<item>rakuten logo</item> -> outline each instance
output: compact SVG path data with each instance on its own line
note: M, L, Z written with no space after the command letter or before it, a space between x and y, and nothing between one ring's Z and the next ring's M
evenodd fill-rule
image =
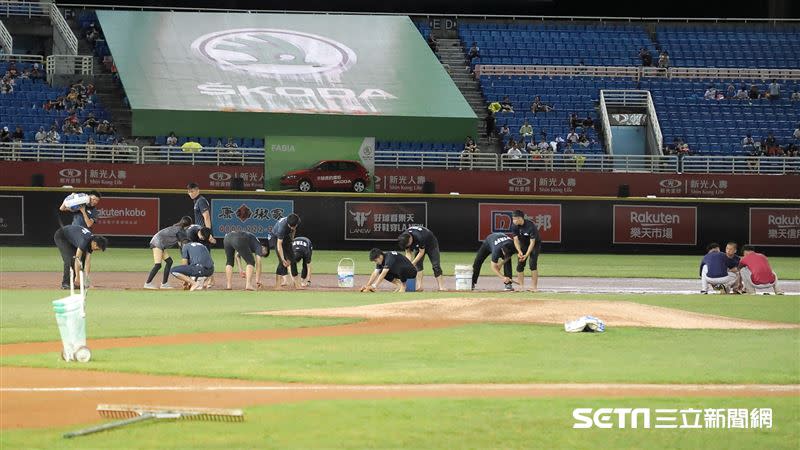
M779 215L774 215L770 214L768 217L768 225L772 225L781 227L792 226L800 226L800 215L793 216Z
M600 408L595 411L591 408L577 408L573 410L573 418L578 422L573 424L573 428L584 429L595 427L607 429L614 428L615 424L621 429L627 428L629 423L631 428L639 428L640 420L643 428L647 429L650 428L651 417L649 408Z
M658 213L646 212L639 213L635 212L630 212L630 222L632 223L646 225L657 225L680 224L680 217L676 214L667 214L662 212Z
M99 217L103 218L122 217L144 217L148 214L144 209L129 208L125 208L123 209L98 209Z

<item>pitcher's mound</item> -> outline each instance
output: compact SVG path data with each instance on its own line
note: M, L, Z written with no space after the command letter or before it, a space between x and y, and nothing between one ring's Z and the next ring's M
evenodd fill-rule
M650 327L688 329L775 329L800 328L798 324L777 323L731 318L621 301L590 301L524 300L477 298L449 298L412 301L337 308L272 311L257 313L266 315L320 317L349 317L371 319L447 320L473 322L561 324L584 315L599 316L610 327L619 326Z

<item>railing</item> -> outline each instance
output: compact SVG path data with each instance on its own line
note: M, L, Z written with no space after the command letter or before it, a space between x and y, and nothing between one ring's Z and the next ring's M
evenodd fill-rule
M510 75L533 76L574 76L597 77L626 77L638 79L641 75L641 68L632 66L628 67L602 66L570 66L548 65L479 65L475 66L474 70L477 76L484 75Z
M611 131L606 100L603 89L600 92L600 99L599 103L602 123L602 130L605 142L605 146L608 153L613 155L613 136Z
M92 56L84 55L49 55L46 60L46 71L48 83L52 83L55 75L69 75L78 74L91 76L93 73L93 60Z
M0 50L2 50L2 53L9 54L13 53L13 40L11 35L1 20L0 22Z
M662 173L676 173L678 168L678 158L674 156L610 155L603 154L599 155L585 154L543 154L535 157L531 155L525 155L521 157L509 155L500 155L501 170L518 170L565 171L627 172Z
M31 63L36 63L43 64L43 57L40 55L31 55L9 54L0 54L0 61L18 62Z
M712 173L735 174L769 174L776 175L793 174L800 175L800 157L762 157L740 156L685 156L682 161L682 173Z
M264 163L264 148L241 148L233 149L222 147L205 147L200 151L194 152L182 151L180 147L152 146L146 146L141 148L141 163L172 164L189 164L193 165L202 164L231 165L251 165Z
M140 150L138 146L122 145L99 145L47 144L16 142L0 144L0 159L8 161L75 161L98 162L127 163L138 163Z
M437 168L470 170L475 169L498 170L498 155L491 153L476 153L462 154L458 152L425 152L391 151L375 151L375 167L390 167Z
M637 80L643 78L694 79L711 78L734 79L754 79L769 80L773 79L788 80L800 80L800 69L747 69L725 68L701 68L675 67L666 69L651 67L575 66L522 65L475 65L475 75L526 76L572 76L630 78Z
M0 16L22 16L30 18L33 17L45 17L49 15L46 4L38 2L8 1L2 1L0 4Z
M49 15L55 32L61 37L65 45L64 51L72 55L78 55L78 42L77 38L69 26L61 13L55 3L50 3L50 11Z
M601 90L605 103L607 107L640 108L647 108L649 92L644 90Z

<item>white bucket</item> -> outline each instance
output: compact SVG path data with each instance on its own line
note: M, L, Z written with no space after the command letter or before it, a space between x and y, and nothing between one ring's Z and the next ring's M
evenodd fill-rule
M56 300L52 302L56 320L61 338L63 347L62 356L66 362L75 360L85 362L89 360L91 356L90 352L86 345L85 292L83 271L80 271L80 292L76 293L71 286L71 296ZM70 270L70 283L72 286L73 274Z
M341 288L353 288L355 284L354 281L354 276L355 266L354 261L350 258L342 258L339 262L337 267L338 281L338 286Z
M473 271L472 266L466 265L455 265L454 271L457 291L470 291L472 288L472 279Z

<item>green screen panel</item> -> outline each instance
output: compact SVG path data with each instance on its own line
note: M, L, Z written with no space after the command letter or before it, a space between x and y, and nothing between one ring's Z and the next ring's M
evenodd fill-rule
M380 16L109 11L98 11L98 16L134 113L134 133L148 135L166 134L170 131L191 135L261 137L271 134L375 136L380 139L414 139L459 140L475 131L476 116L408 17ZM424 119L429 122L420 136L415 129ZM321 131L315 129L316 120L320 120Z

